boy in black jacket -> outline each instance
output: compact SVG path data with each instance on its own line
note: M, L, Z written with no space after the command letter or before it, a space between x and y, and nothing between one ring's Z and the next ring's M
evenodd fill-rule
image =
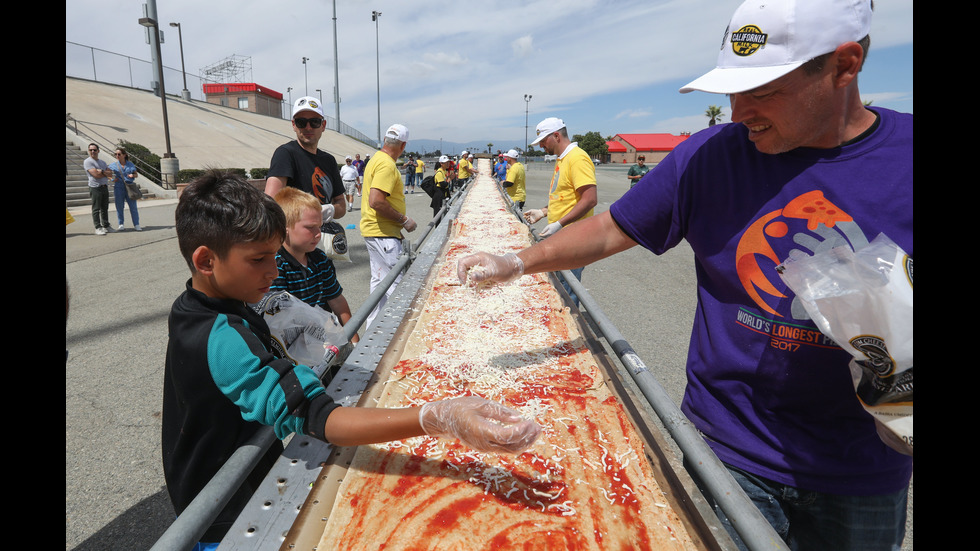
M278 274L275 258L285 235L285 216L275 201L235 175L211 172L186 187L176 209L177 244L192 273L185 292L174 302L170 318L164 389L162 444L164 472L173 505L179 515L230 456L264 424L273 426L279 439L295 432L346 447L423 435L454 437L479 450L516 453L530 446L539 434L539 426L502 405L472 396L430 403L418 408L386 409L340 407L327 396L321 383L311 369L274 356L267 323L245 303L258 303ZM282 450L282 446L273 446L204 535L201 542L219 542Z

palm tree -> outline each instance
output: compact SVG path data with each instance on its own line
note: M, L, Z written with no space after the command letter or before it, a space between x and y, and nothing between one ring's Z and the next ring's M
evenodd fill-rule
M705 114L709 119L709 126L713 126L724 116L722 110L720 106L711 105L706 111Z
M491 154L492 156L492 149L493 143L492 142L487 144L488 150L488 154Z

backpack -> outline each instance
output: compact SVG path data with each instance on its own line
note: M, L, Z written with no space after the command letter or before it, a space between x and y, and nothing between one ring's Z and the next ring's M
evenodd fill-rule
M426 177L421 181L420 186L422 190L426 192L429 197L433 197L436 187L434 176L435 175L431 175Z

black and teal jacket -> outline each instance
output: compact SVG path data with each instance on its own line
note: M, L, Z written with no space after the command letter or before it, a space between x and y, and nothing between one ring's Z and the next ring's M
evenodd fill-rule
M325 440L323 432L327 417L338 405L328 396L319 380L310 368L276 356L272 351L270 332L263 318L242 302L211 298L192 288L189 280L185 292L174 302L169 320L169 338L165 371L162 429L163 467L168 490L177 515L181 513L236 449L244 443L263 425L271 425L280 439L294 432ZM221 539L282 451L280 444L272 447L200 541L216 542Z

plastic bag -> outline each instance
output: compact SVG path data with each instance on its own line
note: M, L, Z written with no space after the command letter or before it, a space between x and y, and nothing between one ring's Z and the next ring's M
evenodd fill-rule
M913 446L913 286L912 259L884 234L879 234L869 245L856 252L847 247L838 247L813 256L793 255L777 268L782 279L797 296L820 330L853 356L849 366L856 393L863 406L876 420L883 440L898 451L911 455ZM892 433L880 430L882 424Z
M330 347L340 348L348 343L341 324L335 315L320 308L311 306L284 290L267 294L253 309L262 315L269 327L272 339L272 345L279 356L310 367L319 375L326 369L325 355Z
M326 254L330 258L334 260L344 260L348 262L352 262L349 252L348 243L345 230L343 226L335 221L331 221L321 225L321 238L319 246Z

